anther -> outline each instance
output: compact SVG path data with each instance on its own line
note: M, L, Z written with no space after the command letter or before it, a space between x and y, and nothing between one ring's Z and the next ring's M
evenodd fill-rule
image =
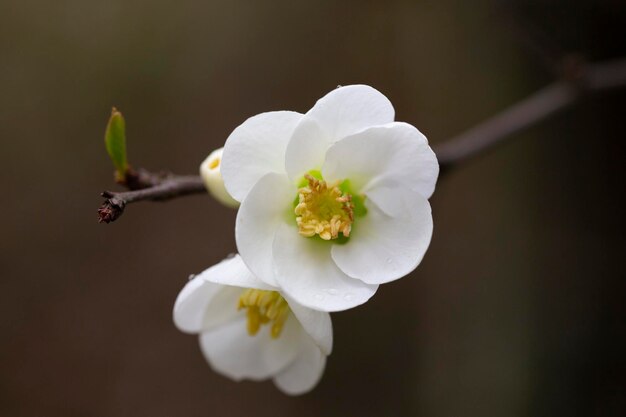
M341 232L345 237L349 237L354 216L354 207L351 194L344 194L338 187L339 181L330 186L323 180L319 180L308 174L304 175L309 185L298 189L298 203L294 210L299 231L302 236L309 237L318 235L325 240L337 239Z
M254 289L248 289L243 292L238 301L238 311L246 307L247 325L247 331L252 336L256 335L262 326L271 322L270 334L272 338L278 338L282 331L282 329L290 311L288 304L285 300L278 292Z

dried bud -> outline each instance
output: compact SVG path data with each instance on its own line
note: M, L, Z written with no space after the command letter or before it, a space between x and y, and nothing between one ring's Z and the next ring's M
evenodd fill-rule
M116 194L106 191L101 195L107 199L101 206L98 210L98 219L99 223L109 223L115 221L123 212L125 205L125 201L121 199L115 197Z

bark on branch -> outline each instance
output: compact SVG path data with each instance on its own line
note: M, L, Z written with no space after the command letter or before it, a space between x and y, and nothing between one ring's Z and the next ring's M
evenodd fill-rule
M440 164L444 168L449 168L489 149L513 135L526 129L579 101L583 97L589 94L626 86L626 58L587 66L583 62L573 63L565 70L564 79L556 82L542 89L474 127L434 148Z
M465 132L433 148L443 171L490 149L508 138L574 104L590 94L626 86L626 59L617 60L587 65L583 61L575 60L566 63L562 79L542 89ZM171 199L190 194L206 192L202 179L198 176L181 176L170 174L157 174L142 170L129 172L124 185L132 191L120 192L105 191L101 195L107 199L98 210L98 221L108 223L114 221L122 214L126 205L134 202L148 200L155 201Z
M137 173L132 172L128 175L125 184L132 191L120 192L104 191L101 195L107 199L104 202L98 210L98 221L108 223L114 221L121 216L127 204L139 201L151 200L152 201L161 201L170 199L185 195L197 193L206 192L202 179L198 176L181 176L170 174L155 174L142 170Z

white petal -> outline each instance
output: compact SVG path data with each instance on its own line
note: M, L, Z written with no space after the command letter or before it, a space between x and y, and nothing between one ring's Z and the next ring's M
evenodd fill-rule
M299 235L294 220L293 225L281 224L274 239L273 252L276 275L276 281L282 292L304 306L318 310L331 312L345 310L366 302L377 291L378 285L369 285L348 276L337 267L331 258L330 254L333 243L322 241L316 238L307 238Z
M175 325L182 331L192 333L197 333L201 331L206 307L213 298L222 288L221 286L207 282L201 279L195 278L187 283L178 295L174 305L173 316Z
M246 312L238 310L239 298L245 290L239 287L231 286L223 286L223 288L208 304L205 311L202 327L202 332L208 331L244 316Z
M242 203L237 216L235 232L238 250L243 260L253 274L260 279L270 285L276 286L272 261L272 245L278 225L286 221L286 217L291 217L294 223L293 214L293 202L296 197L297 190L295 186L291 184L286 176L274 173L270 173L259 180L248 194L246 198Z
M432 195L438 177L439 167L435 154L429 146L424 135L411 125L399 122L395 122L382 126L373 127L361 132L343 139L331 146L326 155L326 160L322 170L324 178L328 181L350 179L355 189L364 191L380 185L406 187L428 198Z
M283 392L290 395L298 395L306 393L315 387L319 381L323 373L326 362L326 356L322 353L317 345L309 338L304 341L296 358L292 364L274 378L275 385Z
M333 332L330 314L326 312L314 310L301 305L285 294L283 295L290 307L291 311L298 320L306 333L310 336L325 355L329 355L332 351L333 341Z
M300 348L302 329L298 323L293 317L289 317L285 323L281 335L276 339L271 338L269 326L263 326L256 335L250 336L247 332L246 321L243 316L241 319L202 334L200 338L201 349L212 368L216 371L237 381L244 379L262 380L274 376L283 370L294 361Z
M275 288L265 283L252 274L243 261L240 255L238 254L228 258L198 274L195 278L200 278L204 280L219 284L246 288L250 288L266 290L275 290Z
M181 331L189 333L198 333L234 319L238 316L236 301L241 293L241 289L236 287L230 287L212 283L197 277L187 283L176 299L173 314L174 323ZM229 305L233 307L227 308L222 308Z
M346 244L333 246L332 257L341 270L350 276L371 284L380 284L400 278L414 270L421 261L430 243L433 227L430 205L424 197L417 193L397 188L381 192L373 191L366 202L368 211L364 217L358 218L349 240ZM377 201L382 195L386 198L393 197L393 204L385 200L387 210L396 213L398 216L391 216L376 206Z
M333 142L347 136L358 132L369 127L388 123L393 121L395 112L391 103L384 95L372 87L364 85L351 85L335 89L322 98L305 115L315 120L326 134Z
M313 170L321 170L327 149L332 143L331 139L319 126L315 120L304 116L294 131L292 137L287 146L285 157L285 168L289 177L293 182L297 182L306 172Z
M229 207L234 208L239 207L239 202L233 199L228 193L225 188L220 166L223 152L223 148L220 148L213 151L200 165L200 174L203 179L205 186L212 196L221 203Z
M224 184L230 195L241 203L254 184L266 174L271 172L284 173L285 150L294 128L302 117L300 113L285 111L279 111L259 114L248 119L233 131L225 143L221 168L221 174L224 180Z

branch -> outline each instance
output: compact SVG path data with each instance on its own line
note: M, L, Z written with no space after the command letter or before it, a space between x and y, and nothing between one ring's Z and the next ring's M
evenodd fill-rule
M586 66L581 62L571 62L565 66L565 79L554 83L546 87L463 133L435 147L435 152L442 168L449 168L483 152L502 142L513 134L518 133L528 128L575 103L588 94L626 86L626 59L612 61Z
M514 134L522 131L577 102L582 98L589 94L626 86L626 58L587 66L580 59L565 61L564 70L564 79L548 86L478 125L434 148L442 170L448 169L492 148ZM180 176L169 174L156 174L144 170L134 171L130 170L123 184L132 191L114 192L106 191L101 194L107 199L98 210L99 222L109 223L120 217L127 204L144 200L159 201L171 199L184 195L207 192L200 176Z
M203 181L200 176L180 176L169 174L153 174L142 169L141 174L135 175L130 175L131 180L127 180L126 185L133 191L119 192L104 191L101 195L107 199L105 201L98 210L98 221L108 223L114 221L122 215L126 204L145 200L160 201L171 199L181 196L197 193L205 193L206 191Z

